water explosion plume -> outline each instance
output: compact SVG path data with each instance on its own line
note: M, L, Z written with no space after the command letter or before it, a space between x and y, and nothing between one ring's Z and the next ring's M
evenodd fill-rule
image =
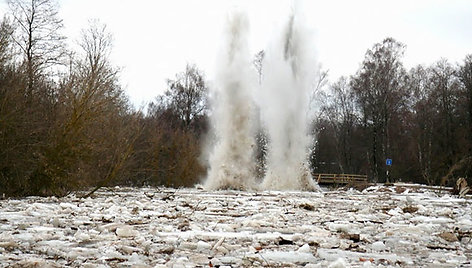
M316 72L316 68L312 44L309 39L310 33L306 32L294 12L290 17L280 37L267 49L264 61L264 77L262 83L262 89L260 101L264 123L269 139L266 174L262 185L262 189L285 190L319 190L318 185L313 181L308 162L308 153L312 140L308 132L309 119L308 115L310 94L313 76Z
M226 44L221 54L216 83L217 87L213 88L213 102L212 125L216 142L212 153L209 158L208 178L205 183L206 189L253 189L257 188L277 190L319 190L318 185L313 181L308 164L308 153L312 140L308 132L309 118L308 118L310 94L313 78L316 72L316 62L309 38L312 34L306 31L293 12L281 34L264 53L262 85L255 101L253 91L256 77L251 66L252 58L247 45L248 23L246 16L242 13L234 13L230 18L226 34ZM256 185L255 172L255 102L259 105L262 116L262 124L268 137L268 141L265 177L260 185Z
M255 143L253 122L254 116L253 96L250 89L254 88L255 75L251 71L251 55L247 44L249 25L248 20L244 13L237 12L230 15L226 31L226 42L222 50L215 83L218 87L212 88L213 99L212 103L213 111L211 122L216 140L213 151L210 155L209 160L210 167L208 173L208 177L205 183L205 189L246 189L255 187L254 174L255 167L254 154Z

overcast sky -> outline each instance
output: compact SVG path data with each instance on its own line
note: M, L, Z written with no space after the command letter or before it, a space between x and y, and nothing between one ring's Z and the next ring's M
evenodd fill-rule
M227 15L235 7L248 13L251 27L250 46L254 54L258 51L265 48L279 25L285 21L290 10L291 1L268 1L180 0L60 0L60 15L65 25L65 33L72 41L77 40L81 29L87 27L89 19L98 19L107 25L114 38L113 62L122 68L121 79L131 100L137 107L152 100L166 89L165 79L174 77L176 73L182 71L187 63L194 63L206 73L207 79L212 80L218 48L221 44L222 29ZM392 37L407 45L404 61L407 68L420 64L431 64L442 57L449 59L453 63L462 61L466 54L472 54L472 0L401 0L391 1L369 0L343 1L324 0L322 1L306 1L303 6L307 26L316 32L316 43L314 47L317 51L319 61L324 69L328 69L331 81L342 75L350 75L355 73L363 59L366 50L387 37ZM0 14L6 12L5 1L1 0Z

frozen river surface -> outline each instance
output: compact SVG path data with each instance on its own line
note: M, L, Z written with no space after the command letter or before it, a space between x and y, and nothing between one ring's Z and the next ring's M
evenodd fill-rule
M73 195L62 198L30 198L0 200L0 267L229 267L472 267L472 200L454 197L442 192L403 185L388 186L374 186L364 190L328 191L322 193L300 192L254 192L222 191L210 192L198 189L142 188L118 188L102 189L90 198L81 199Z

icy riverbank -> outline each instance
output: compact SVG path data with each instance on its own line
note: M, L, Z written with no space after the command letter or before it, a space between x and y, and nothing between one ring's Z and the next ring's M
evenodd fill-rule
M453 197L444 193L398 186L375 186L360 192L355 190L318 193L304 192L256 192L220 191L212 192L196 189L117 188L100 190L92 198L80 199L73 195L63 198L41 198L9 199L0 201L0 267L14 266L81 267L251 267L259 266L282 267L373 267L382 266L417 267L425 266L444 267L466 267L472 265L472 200Z

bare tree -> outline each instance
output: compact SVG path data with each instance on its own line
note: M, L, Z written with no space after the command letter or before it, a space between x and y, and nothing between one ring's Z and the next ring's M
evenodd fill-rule
M310 113L314 113L318 112L317 109L320 105L319 101L324 98L324 91L323 89L327 86L329 81L328 78L329 74L329 70L324 70L320 68L313 85L313 88L310 94L310 102L309 100Z
M412 105L411 110L412 117L411 130L413 142L415 143L414 148L415 155L421 175L424 181L430 185L434 184L435 180L433 176L434 143L435 121L435 115L433 101L431 94L431 89L429 86L430 77L428 69L420 65L410 70L409 77L409 86L411 87L412 95Z
M456 70L447 60L443 59L429 68L430 76L430 81L429 85L431 92L431 96L436 114L435 118L437 127L435 140L439 146L436 156L436 161L440 161L442 168L437 170L441 173L445 173L457 160L458 147L456 142L458 125L457 117L459 96L459 82L456 76Z
M72 73L60 87L54 125L50 130L50 141L40 153L40 160L30 178L31 191L34 193L62 195L73 189L94 183L104 178L107 182L113 179L118 174L116 166L121 166L131 153L130 148L135 139L127 130L136 130L135 126L126 119L127 111L126 101L118 84L117 71L109 62L109 55L111 44L111 36L107 33L104 25L92 24L90 28L84 31L80 45L82 49L74 63Z
M91 21L89 27L82 31L82 36L79 45L82 49L78 56L79 58L75 62L74 68L75 72L75 78L79 83L75 90L75 94L79 97L88 102L96 107L101 107L100 102L110 101L113 103L122 97L123 92L118 82L118 77L119 69L113 66L110 62L110 55L112 47L113 37L107 30L106 24L102 24L98 21Z
M204 79L203 73L193 64L187 64L184 72L182 72L177 74L174 80L169 79L167 82L169 88L165 91L165 97L168 107L178 114L184 125L187 129L192 124L197 117L204 114L207 106L207 93L208 89Z
M401 59L403 55L405 46L392 38L387 38L381 43L375 44L372 50L368 50L362 65L360 69L352 79L351 83L361 110L363 121L363 125L370 134L370 141L369 160L373 177L376 179L388 179L385 167L382 164L385 159L392 154L390 131L391 122L392 118L402 105L407 95L405 91L406 75Z
M460 66L458 74L463 87L463 90L465 94L466 104L466 112L468 120L468 127L469 155L472 155L472 54L470 54L465 57L463 65Z
M13 28L9 20L5 17L0 23L0 66L2 66L12 59L11 46L12 44Z
M442 59L431 66L427 68L419 66L411 70L409 76L409 85L412 91L412 99L410 129L415 149L414 151L419 170L425 182L429 184L437 184L439 180L461 157L461 147L466 148L465 144L460 145L463 141L461 137L462 127L459 121L459 116L461 112L460 100L461 98L459 81L456 75L456 69L444 59Z
M94 172L89 176L103 179L101 183L102 186L114 180L118 171L132 154L133 145L140 131L140 125L135 122L136 115L128 113L129 109L128 102L120 85L118 75L120 71L109 62L113 39L106 26L98 21L92 21L87 29L83 30L79 46L83 48L74 64L74 71L70 81L70 87L66 89L66 99L69 108L64 126L72 124L70 130L66 128L63 130L71 133L78 132L83 137L77 140L78 145L89 149L89 158L93 160L87 164L93 166Z
M119 105L122 100L122 90L118 84L118 69L113 67L109 61L109 54L111 50L112 41L112 37L106 30L106 26L94 21L88 29L82 31L82 38L78 45L83 49L78 53L78 57L73 63L73 71L60 92L60 99L65 108L63 122L61 123L64 133L59 137L67 137L68 135L78 131L85 131L86 125L99 121L106 114L108 109Z
M354 93L349 85L348 79L342 76L338 81L331 86L330 95L325 98L325 102L323 105L322 110L333 130L334 134L337 162L342 173L350 172L354 172L353 157L353 148L354 144L353 135L358 120L358 116L356 113L357 107L355 101Z
M61 62L66 53L64 42L65 37L59 33L63 26L62 20L58 18L58 8L57 3L53 0L7 0L8 4L10 8L16 30L14 37L14 41L20 49L23 56L23 62L25 65L28 82L27 94L31 94L35 85L36 79L45 73L47 69Z

